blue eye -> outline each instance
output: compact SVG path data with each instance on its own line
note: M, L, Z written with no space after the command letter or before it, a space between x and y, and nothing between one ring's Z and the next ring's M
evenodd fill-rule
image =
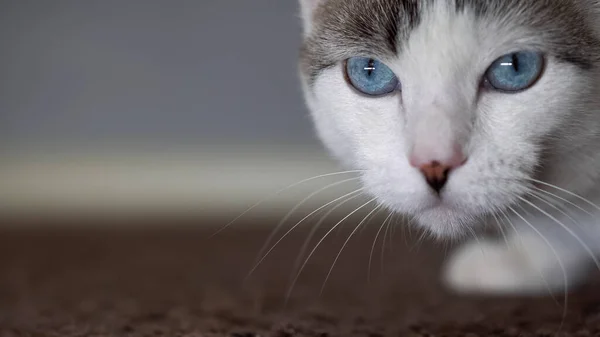
M354 57L347 60L345 67L346 77L349 83L360 92L372 96L380 96L391 92L399 88L399 81L398 79L391 69L379 61L371 58Z
M529 88L535 83L542 73L544 61L542 54L535 52L523 51L505 55L496 60L488 69L486 75L486 79L493 88L503 91L512 92L523 90Z

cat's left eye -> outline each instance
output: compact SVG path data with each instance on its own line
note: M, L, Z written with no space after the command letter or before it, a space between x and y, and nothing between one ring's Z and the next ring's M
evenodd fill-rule
M524 90L530 88L540 77L543 70L544 62L544 58L541 53L530 51L523 51L505 55L496 60L488 69L485 76L485 81L495 89L506 92L515 92Z
M346 60L344 69L346 79L354 88L363 93L370 96L380 96L390 93L399 88L399 80L392 70L387 66L381 62L372 58L358 57L354 57Z

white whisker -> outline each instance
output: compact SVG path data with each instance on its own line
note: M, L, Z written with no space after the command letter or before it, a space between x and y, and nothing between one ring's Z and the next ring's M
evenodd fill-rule
M562 320L559 328L557 333L561 330L566 318L568 305L568 279L565 267L557 252L548 239L536 228L513 208L509 206L509 208L513 213L524 221L531 229L537 233L541 239L545 242L552 252L556 259L561 269L563 274L563 278L564 286L563 288L564 292L564 302L563 307ZM539 271L547 287L551 295L552 293L550 288L541 271ZM552 298L556 301L553 295Z
M333 172L316 176L309 178L304 179L300 181L287 186L273 193L268 195L251 206L227 224L210 236L211 238L219 234L228 228L234 223L242 217L264 202L274 197L287 190L307 182L318 179L323 178L339 175L354 173L361 173L365 170L349 170L347 171Z
M468 230L473 237L477 243L477 245L481 248L481 252L485 259L485 255L486 255L483 249L483 246L480 241L473 229L471 227L467 227L468 229Z
M390 226L389 247L390 252L393 254L393 238L396 231L397 223L397 214L393 216L390 221Z
M572 196L582 201L595 208L595 209L600 211L600 207L589 200L577 194L555 185L551 184L538 180L530 178L527 178L531 181L548 187L553 188L571 196Z
M558 306L561 306L559 302L556 298L551 290L550 286L546 279L541 270L534 265L535 270L540 276L545 285L545 286L548 291L549 295ZM502 211L503 216L505 217L512 228L514 233L517 237L522 248L526 246L522 238L513 222L507 214L506 212ZM511 207L508 208L526 223L527 221L523 216L519 214ZM531 259L529 252L525 251L528 255ZM524 210L522 206L518 205L522 210ZM547 244L550 245L549 241Z
M365 207L372 202L376 200L376 198L372 198L372 199L368 201L351 212L334 225L317 243L308 255L298 272L291 286L286 295L286 304L290 297L294 287L299 277L310 259L315 252L326 238L343 222L361 209Z
M560 213L572 222L572 223L580 228L582 228L581 224L575 219L570 215L568 214L557 205L548 200L546 200L545 196L540 195L536 192L532 191L529 195L539 200L545 204L549 206Z
M421 234L414 245L411 247L409 251L413 252L416 248L417 250L420 248L428 233L427 231L423 230Z
M402 213L401 218L402 226L401 224L402 230L402 234L404 241L405 245L408 249L409 245L408 241L409 237L412 238L412 235L410 230L410 226L407 220L407 218L405 214L403 214ZM408 230L408 236L407 233L406 233Z
M382 207L382 205L378 205L370 212L366 215L363 219L354 229L350 234L342 246L340 250L334 260L330 269L329 270L327 275L324 281L320 291L321 296L325 288L327 282L338 260L344 249L350 240L356 232L363 224L366 220L371 215Z
M292 271L293 276L297 271L300 266L301 260L305 253L308 248L308 246L313 237L316 233L326 218L333 212L340 207L344 205L348 202L360 196L362 194L357 194L346 199L342 201L338 204L333 207L325 213L313 227L309 233L302 246L298 256L294 264Z
M385 253L386 239L387 239L390 228L391 219L394 218L392 217L394 216L390 217L386 224L383 239L382 237L382 242L380 256L380 269L383 274L384 268L384 261Z
M279 231L279 230L296 210L299 208L311 198L325 190L345 183L359 179L357 176L353 178L345 179L344 180L327 185L310 194L294 206L282 219L275 227L271 232L258 254L255 263L257 262L267 249L275 236Z
M384 220L378 230L373 241L373 242L370 253L368 265L368 283L370 283L371 271L372 260L373 254L377 241L377 240L387 221L392 217L393 213L394 212L390 212L390 213Z
M509 242L506 234L502 224L500 223L499 219L496 214L497 213L492 213L492 215L497 225L497 226L501 232L501 234L507 247L509 246Z
M539 207L524 198L516 196L521 200L548 217L552 220L558 224L574 238L578 241L590 256L593 260L599 270L600 268L600 263L593 252L590 248L576 233L553 216Z
M367 221L367 223L363 226L361 228L358 233L358 235L360 235L368 228L368 224L375 218L377 217L379 213L383 211L384 209L383 204L382 207L379 207L378 211L371 216L370 217Z
M594 215L580 206L568 200L548 191L535 187L533 187L534 189L551 197L555 198L572 206L587 214L588 215L593 217Z
M273 245L254 266L250 271L246 278L247 279L269 255L278 245L285 238L296 228L304 221L314 214L332 204L344 198L354 194L362 192L363 188L360 188L352 192L348 193L329 202L313 211L299 221L291 228L276 242Z
M546 203L549 203L559 208L565 212L567 212L570 216L574 216L573 211L570 209L565 205L548 195L540 193L540 192L531 190L525 196L529 196L543 199Z

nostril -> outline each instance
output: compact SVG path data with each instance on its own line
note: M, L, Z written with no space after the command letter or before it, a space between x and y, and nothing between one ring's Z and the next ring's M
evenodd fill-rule
M453 169L450 166L444 165L437 161L433 161L429 164L419 167L426 180L429 186L437 193L441 191L445 185L448 179L449 172Z

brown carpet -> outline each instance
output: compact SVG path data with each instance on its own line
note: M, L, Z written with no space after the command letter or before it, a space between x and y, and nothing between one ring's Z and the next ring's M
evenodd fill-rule
M368 336L553 336L561 325L563 298L485 298L457 296L447 292L439 285L438 272L444 249L440 244L424 242L414 249L409 248L417 241L399 233L388 234L382 251L381 236L374 251L370 280L368 276L369 257L377 226L357 234L341 255L321 295L320 290L335 256L351 230L350 226L332 234L315 253L293 289L289 302L284 302L295 261L308 231L304 229L284 240L248 279L244 280L262 244L269 234L269 230L250 230L250 224L240 223L216 237L210 239L211 230L159 230L141 223L135 230L0 230L0 336L227 336L231 337L286 336ZM568 314L559 334L567 336L585 336L600 335L600 293L597 281L569 295ZM206 220L194 220L187 223L192 225Z

